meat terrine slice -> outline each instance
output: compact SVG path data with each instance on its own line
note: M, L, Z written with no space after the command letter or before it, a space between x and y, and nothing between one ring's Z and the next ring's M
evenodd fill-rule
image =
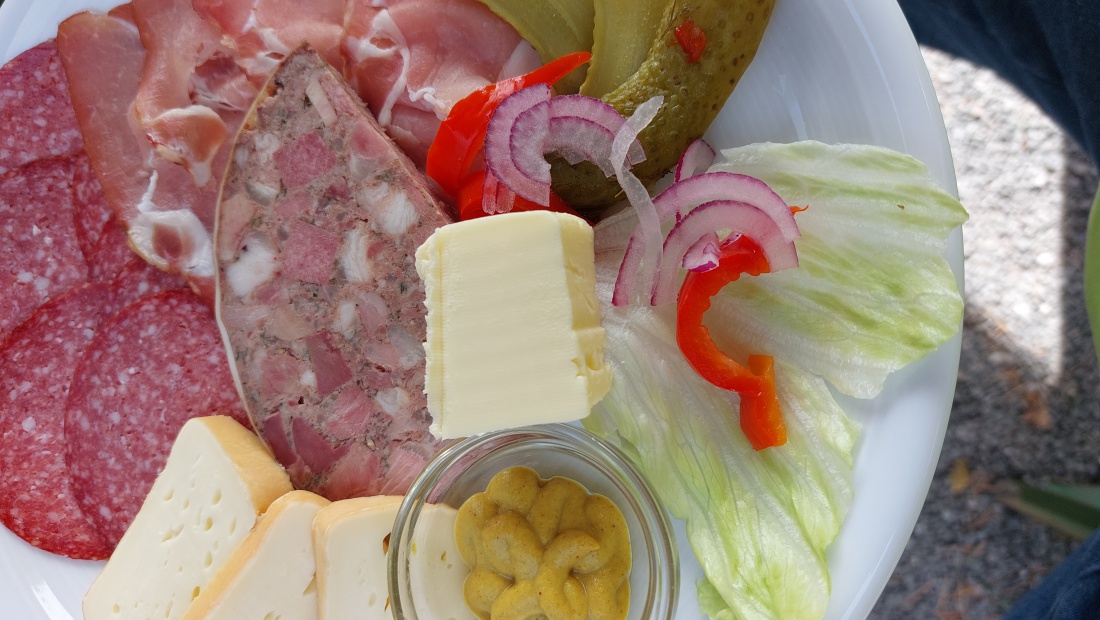
M388 139L359 99L313 49L305 45L289 55L272 75L238 134L220 198L215 235L217 258L217 312L239 389L257 431L288 470L295 485L335 500L355 496L402 493L441 445L428 432L430 421L424 394L425 291L414 266L414 251L433 231L451 220L407 157Z

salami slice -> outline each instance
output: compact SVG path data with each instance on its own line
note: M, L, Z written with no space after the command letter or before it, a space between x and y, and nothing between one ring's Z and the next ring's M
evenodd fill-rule
M168 291L144 298L120 311L100 327L75 374L69 394L65 422L67 457L75 494L84 511L110 545L116 544L134 517L167 458L172 443L186 419L218 413L228 414L245 423L246 419L228 367L220 335L210 309L190 291Z
M0 248L0 334L0 340L50 298L87 281L87 264L77 244L73 221L72 192L73 163L70 158L52 158L32 162L0 176Z
M84 514L74 495L65 459L65 407L72 377L97 327L115 311L113 287L106 283L84 285L51 300L15 329L0 350L0 429L0 521L21 538L42 549L80 559L101 559L109 556L112 549Z
M133 303L143 297L169 290L189 290L189 286L179 274L162 271L149 264L135 254L119 273L113 283L116 296L125 304Z
M76 154L82 147L82 141L55 41L50 40L24 52L0 68L0 174L27 163L49 157Z
M82 150L74 159L73 195L74 223L78 244L86 259L91 259L112 213L102 188L91 167L89 157Z
M118 277L131 261L137 256L129 246L127 234L115 217L111 216L105 223L91 252L87 259L89 281L111 281Z

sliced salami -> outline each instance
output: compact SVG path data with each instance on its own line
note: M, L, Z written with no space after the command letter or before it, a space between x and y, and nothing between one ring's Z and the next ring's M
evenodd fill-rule
M78 244L85 257L90 260L93 255L104 230L104 228L112 213L102 188L91 167L88 155L82 150L74 159L73 197L74 223Z
M210 309L190 291L169 291L146 297L120 311L100 327L74 376L66 410L67 459L76 496L84 511L110 545L115 545L131 522L167 458L172 443L186 419L218 413L231 415L240 421L247 422L229 370L219 332Z
M177 273L171 273L160 270L147 263L135 254L131 258L128 264L124 266L116 277L113 283L115 294L125 304L133 303L143 297L165 291L176 290L190 290L186 281Z
M82 149L82 141L55 41L50 40L22 53L0 69L0 174L30 162L50 157L75 154Z
M77 244L73 221L72 194L73 162L68 157L37 160L0 176L0 235L4 242L0 247L0 329L0 340L50 298L87 281L88 267Z
M117 278L130 263L137 256L129 246L127 234L115 217L111 216L102 227L96 243L87 259L89 281L111 281Z
M415 249L449 218L430 194L412 163L400 152L338 75L310 48L298 48L276 71L238 138L223 190L217 230L219 313L242 390L257 429L289 472L295 485L336 499L404 490L440 445L430 434L424 387L425 292L414 266Z
M21 538L42 549L80 559L101 559L109 556L112 548L84 514L74 495L66 463L65 408L72 377L98 326L116 310L113 287L107 283L84 285L51 300L15 329L0 348L0 412L0 521Z

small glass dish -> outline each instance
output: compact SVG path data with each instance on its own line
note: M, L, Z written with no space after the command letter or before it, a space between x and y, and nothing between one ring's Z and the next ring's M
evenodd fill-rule
M521 465L531 468L545 479L562 476L576 480L591 493L604 495L621 510L629 530L632 554L628 620L667 620L673 618L679 594L679 559L674 535L668 518L646 481L618 449L581 428L568 425L550 424L488 433L460 441L446 448L433 460L413 483L398 511L391 537L388 561L388 579L393 617L398 620L440 620L414 607L414 590L432 586L413 582L410 576L410 549L427 534L416 530L424 504L443 504L458 508L468 497L485 490L491 478L506 467Z

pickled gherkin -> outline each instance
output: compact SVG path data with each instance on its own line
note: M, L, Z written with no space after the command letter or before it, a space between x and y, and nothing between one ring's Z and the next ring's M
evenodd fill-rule
M584 44L574 33L581 21L543 16L562 13L560 6L570 5L570 15L583 15L592 20L591 50L594 54L581 93L601 98L626 117L651 97L662 95L665 103L655 119L638 137L648 158L631 171L649 186L673 167L682 151L708 129L754 57L772 13L775 0L549 0L540 3L529 0L481 0L510 23L546 58L552 45L563 45L562 54ZM590 161L572 165L551 155L553 189L570 204L588 215L595 215L621 198L621 189L614 178L608 178Z
M601 98L627 117L641 104L656 95L664 95L664 104L654 121L638 136L648 159L632 168L633 173L648 185L662 177L677 161L679 156L690 143L703 135L723 106L754 57L774 8L774 0L689 0L673 2L668 8L661 28L640 68L623 84ZM613 178L608 180L596 166L586 162L573 166L555 157L552 168L553 188L570 204L586 213L596 213L618 200L621 189ZM697 62L690 62L688 53L676 38L675 30L689 19L700 28L705 40L705 46Z

